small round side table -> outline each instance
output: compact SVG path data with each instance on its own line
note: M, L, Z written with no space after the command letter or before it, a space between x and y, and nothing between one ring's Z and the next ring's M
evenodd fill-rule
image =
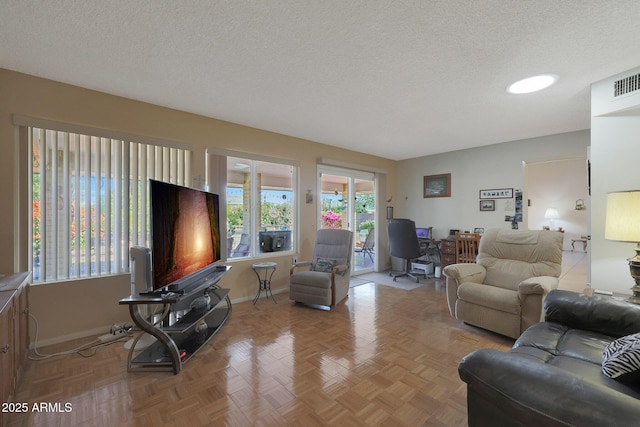
M278 264L274 262L259 262L253 264L252 267L258 279L259 283L258 293L256 295L253 300L254 306L260 296L262 291L264 290L266 299L270 295L274 303L278 304L271 291L270 282ZM264 277L261 277L261 272L263 272Z

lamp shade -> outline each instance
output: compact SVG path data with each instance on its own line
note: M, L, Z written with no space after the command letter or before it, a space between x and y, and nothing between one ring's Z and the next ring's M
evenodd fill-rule
M607 193L605 229L605 238L609 240L632 242L640 242L640 190Z
M547 208L545 212L544 217L546 219L557 219L559 218L559 214L557 209L555 208Z

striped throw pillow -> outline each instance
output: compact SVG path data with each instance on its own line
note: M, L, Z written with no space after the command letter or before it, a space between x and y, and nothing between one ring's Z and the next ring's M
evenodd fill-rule
M609 377L624 382L636 382L640 380L640 333L622 337L610 343L605 349L603 353L602 372Z

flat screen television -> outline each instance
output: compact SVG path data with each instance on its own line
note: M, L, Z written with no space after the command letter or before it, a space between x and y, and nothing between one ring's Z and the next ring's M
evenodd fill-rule
M150 179L152 264L153 291L160 291L171 286L171 290L180 289L210 270L215 269L215 263L221 259L221 245L219 219L219 196L212 193Z

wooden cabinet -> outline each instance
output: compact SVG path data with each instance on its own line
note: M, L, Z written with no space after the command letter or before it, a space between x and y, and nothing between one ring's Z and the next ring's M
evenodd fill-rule
M28 329L29 325L28 291L30 290L26 281L25 284L17 289L13 297L14 305L14 332L15 354L15 365L18 369L16 371L16 387L23 368L27 362L30 340Z
M440 249L441 255L441 268L443 269L448 265L456 263L456 244L454 239L445 238L441 240L441 245Z
M4 403L8 402L13 390L14 383L13 376L13 367L14 363L13 350L13 324L12 319L14 310L11 298L7 298L5 294L0 292L0 402ZM0 411L0 422L4 414ZM1 421L0 425L5 425Z
M28 327L29 323L28 314L28 284L30 277L30 273L18 273L0 277L0 403L10 402L15 390L22 370L27 360L29 341ZM4 425L6 413L0 412L0 425Z

